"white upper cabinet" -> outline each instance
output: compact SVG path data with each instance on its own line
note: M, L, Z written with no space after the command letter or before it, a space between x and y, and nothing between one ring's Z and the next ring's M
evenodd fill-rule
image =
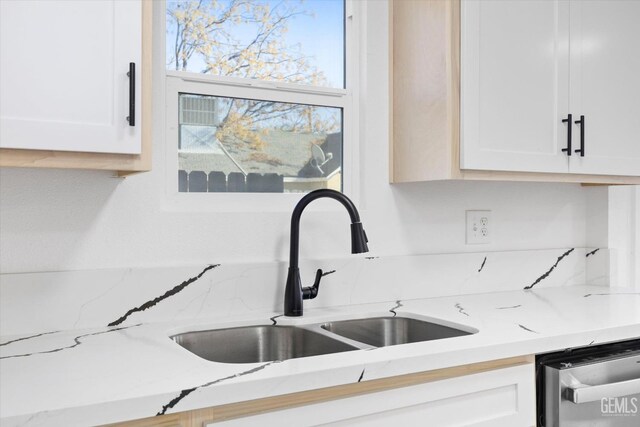
M561 151L567 144L567 125L561 121L569 112L569 4L565 1L493 1L463 1L461 13L461 82L462 88L461 111L461 169L542 172L568 172L567 155Z
M0 129L0 148L136 154L141 152L140 102L135 103L135 127L126 120L130 113L130 90L134 88L135 100L141 100L140 78L142 23L140 1L99 0L85 1L0 1ZM135 86L130 86L129 70L131 62L136 65Z
M407 0L390 2L390 91L392 103L390 181L394 183L445 180L490 180L568 182L599 184L640 184L640 0Z
M584 157L574 151L570 161L570 173L640 176L640 1L590 0L571 2L571 23L570 27L571 49L571 110L574 114L574 122L584 115ZM580 124L574 124L574 149L581 149Z
M586 175L640 176L640 24L640 1L623 0L475 1L463 0L461 14L461 169L503 171L572 173Z

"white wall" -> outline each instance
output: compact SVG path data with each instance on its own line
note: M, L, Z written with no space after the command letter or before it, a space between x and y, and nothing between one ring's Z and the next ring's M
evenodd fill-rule
M635 270L634 279L635 283L631 283L636 289L640 289L640 186L635 186L635 239L634 252L632 258L633 262L635 265Z
M199 264L231 260L285 259L288 251L289 212L221 212L175 211L167 208L165 181L166 168L163 156L163 122L158 117L154 127L154 171L120 180L105 172L25 169L4 169L0 171L0 269L2 273L95 268ZM471 251L552 248L585 246L587 241L587 201L590 190L574 184L452 182L388 185L388 68L386 58L388 40L385 30L387 23L387 3L368 2L368 48L365 55L368 71L363 83L361 142L360 200L361 212L373 252L381 254L441 253ZM322 258L343 255L349 251L348 221L345 212L306 212L302 226L301 256ZM466 209L489 209L493 211L494 235L491 245L465 246L464 223ZM162 91L156 90L154 105L163 106ZM153 84L159 89L163 83L158 74Z
M594 186L590 187L585 187L587 202L587 224L586 247L609 247L608 233L609 229L609 212L608 195L609 187L605 186Z
M619 186L608 189L608 215L607 222L608 228L607 245L616 249L612 254L611 281L611 286L629 286L640 288L640 186Z
M591 187L587 192L587 224L586 247L606 247L611 248L610 273L609 285L619 287L635 287L640 289L640 186L613 186L609 187Z

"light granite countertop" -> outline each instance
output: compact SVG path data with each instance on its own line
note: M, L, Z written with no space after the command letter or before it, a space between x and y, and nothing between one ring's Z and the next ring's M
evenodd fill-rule
M226 319L148 323L92 329L47 332L24 336L5 336L0 338L0 423L5 427L52 425L79 426L104 424L338 385L522 355L527 355L640 337L640 291L596 286L567 286L561 287L499 292L308 309L302 318L290 319L269 311L260 316L253 313ZM187 331L258 324L292 325L394 314L439 322L448 325L459 325L480 331L472 335L441 340L257 364L224 364L207 361L192 354L172 341L169 335Z

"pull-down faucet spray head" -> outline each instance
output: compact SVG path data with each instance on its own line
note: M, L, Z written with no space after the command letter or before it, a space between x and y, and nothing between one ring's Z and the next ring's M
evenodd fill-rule
M365 253L369 251L367 242L368 240L365 232L361 222L351 223L351 232L352 254Z

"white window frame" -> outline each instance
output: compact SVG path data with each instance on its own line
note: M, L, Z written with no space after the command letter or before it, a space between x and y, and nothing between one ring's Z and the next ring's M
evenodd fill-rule
M282 102L343 108L343 124L342 191L358 204L360 187L359 182L359 130L360 119L359 112L360 64L362 40L361 25L362 6L358 0L345 0L345 73L346 89L327 88L282 82L275 82L166 70L166 1L156 3L161 13L155 14L158 45L154 52L161 58L164 83L164 103L166 107L159 118L165 125L163 135L166 202L164 208L171 211L254 212L258 211L275 212L290 211L304 194L300 193L256 193L178 192L178 123L179 93L186 93ZM334 206L321 204L320 210L334 210ZM159 59L155 64L159 66Z

